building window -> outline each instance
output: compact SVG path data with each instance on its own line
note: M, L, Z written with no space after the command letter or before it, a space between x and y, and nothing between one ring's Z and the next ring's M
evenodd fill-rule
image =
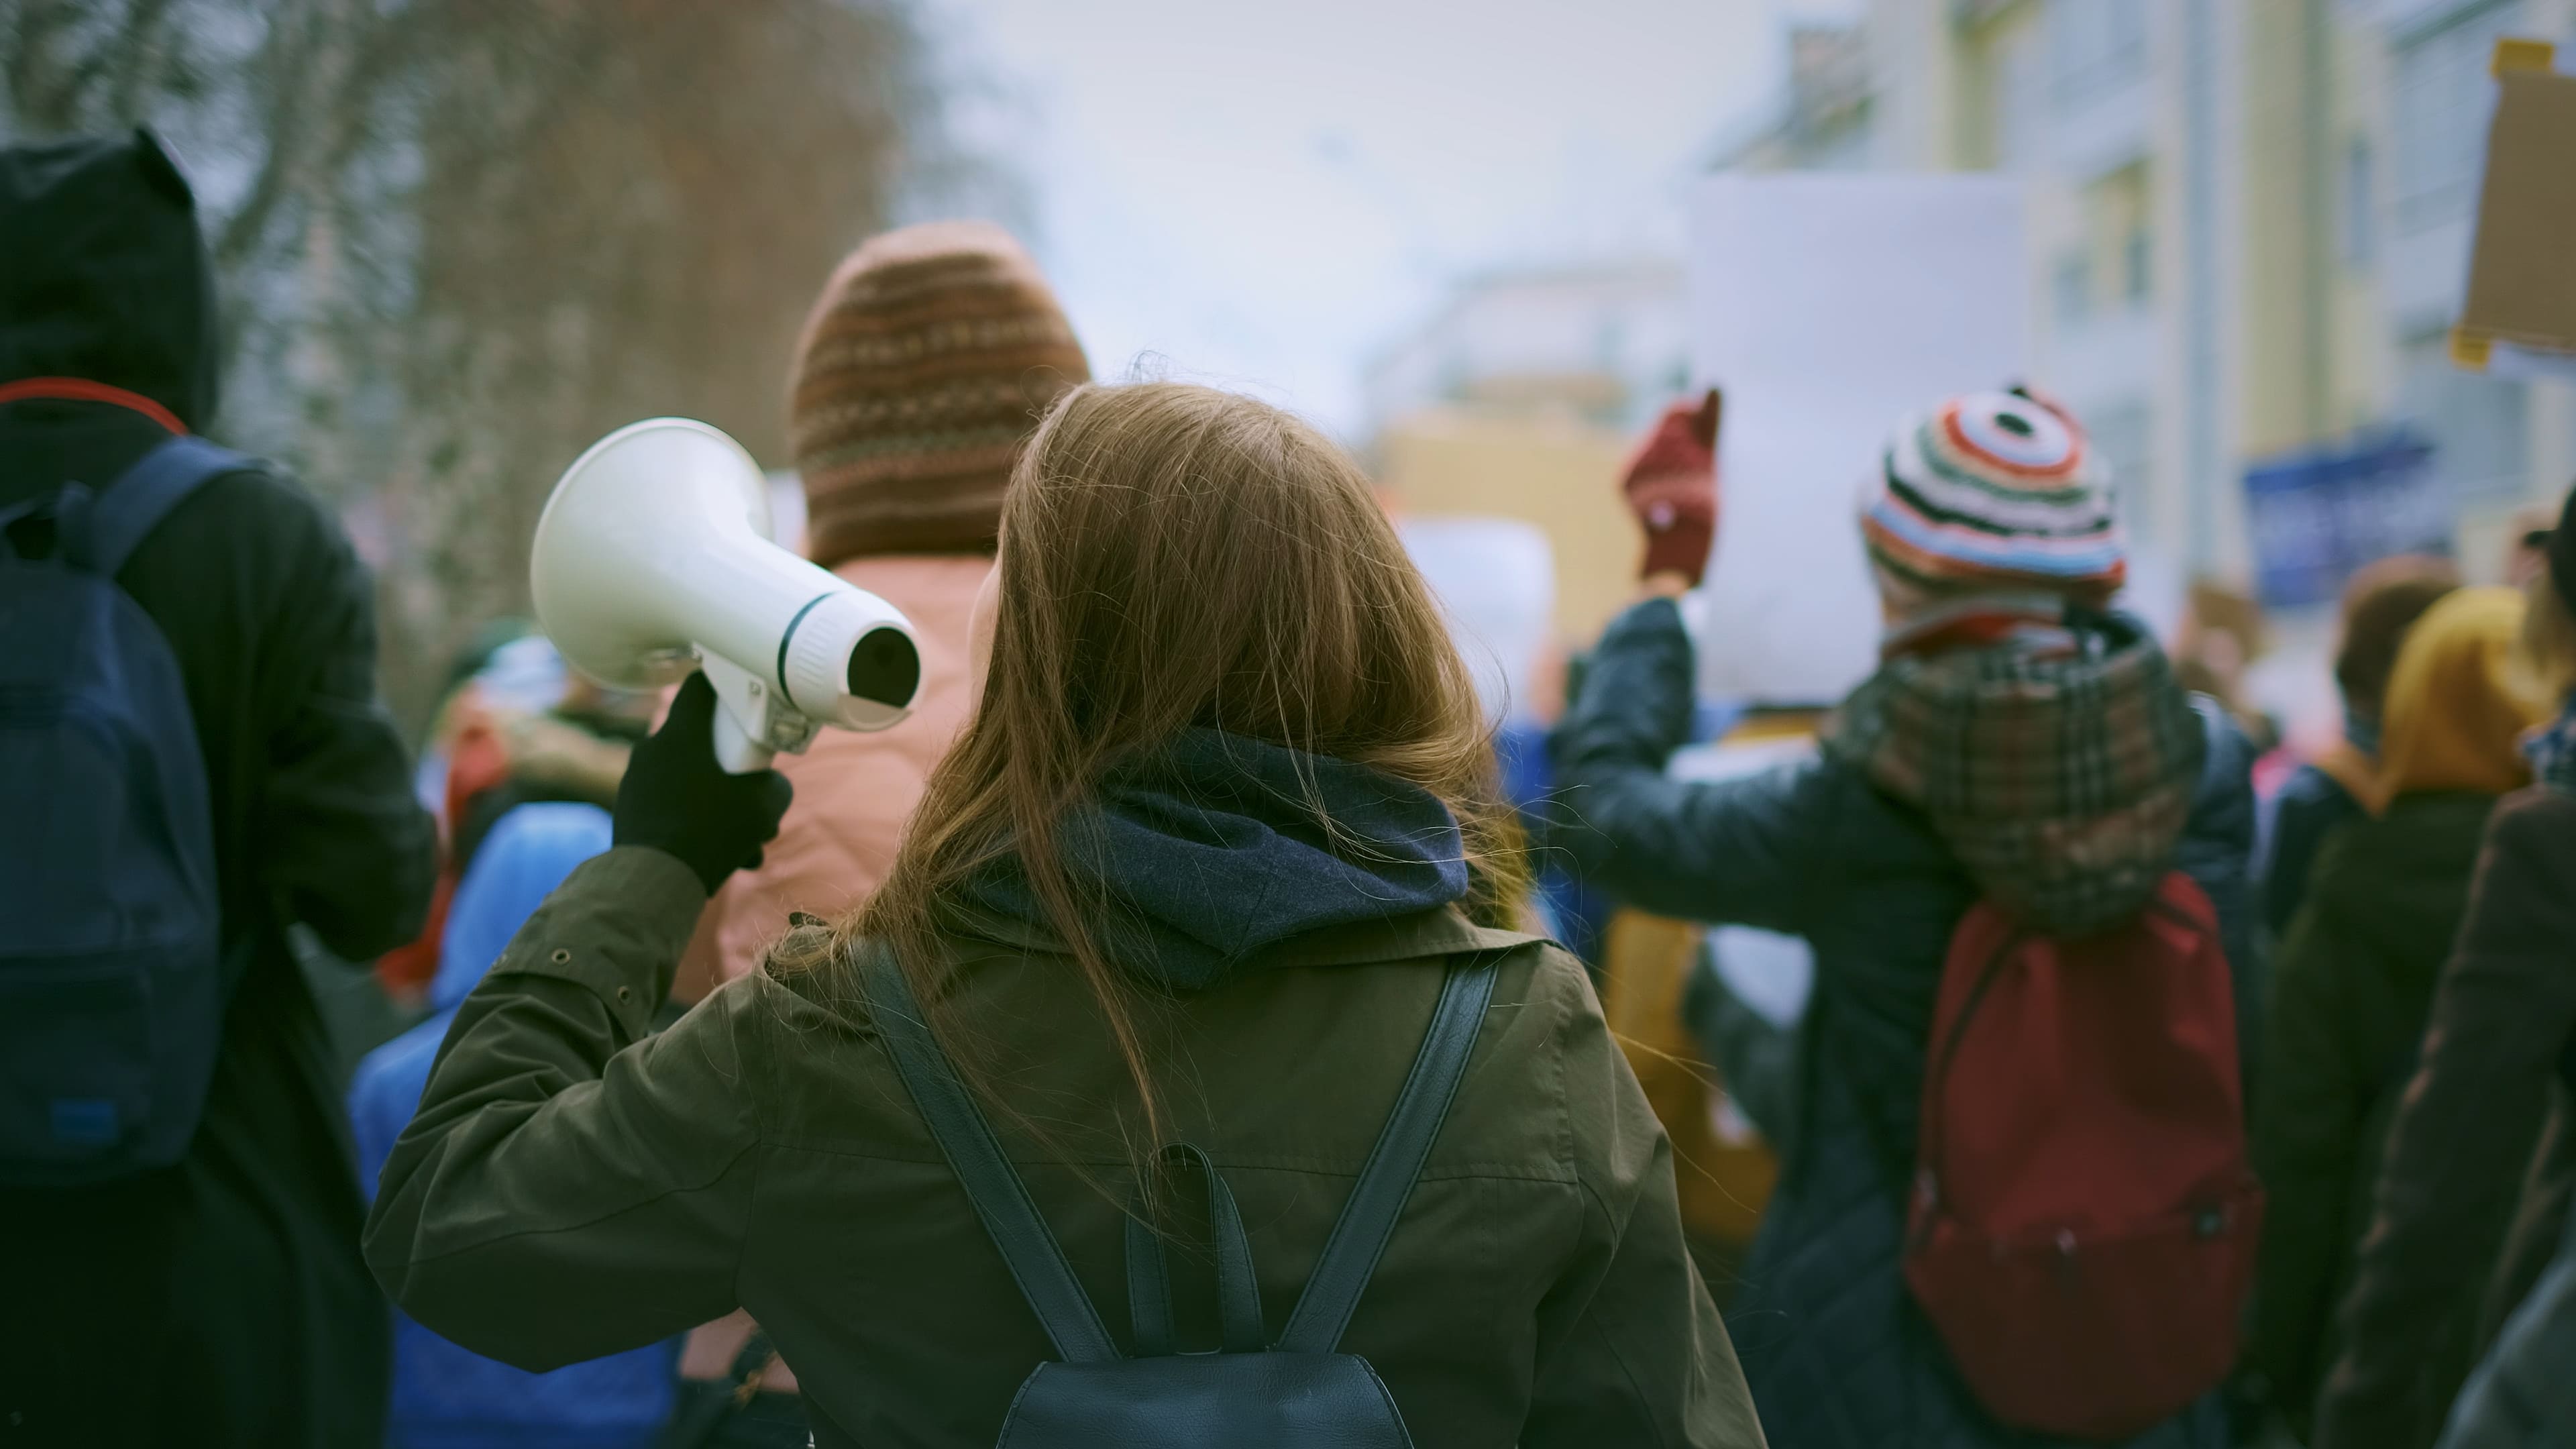
M2082 198L2087 251L2091 260L2090 285L2100 289L2096 299L2112 300L2136 308L2148 304L2153 294L2153 249L2149 179L2145 162L2137 162L2103 176L2086 187Z
M2060 326L2080 323L2088 317L2092 309L2092 262L2087 251L2079 249L2061 256L2056 265L2053 278L2054 309Z
M2367 137L2353 137L2347 144L2343 163L2339 213L2339 250L2344 265L2355 270L2369 267L2375 258L2377 233L2376 169L2373 149Z
M1598 370L1615 375L1624 371L1621 365L1626 351L1626 328L1624 320L1614 311L1605 311L1596 318L1594 332L1594 363Z
M2449 359L2447 333L2436 331L2411 338L2403 347L2397 411L2433 443L2432 473L2442 491L2458 504L2520 498L2529 491L2528 384L2460 370Z
M2151 542L2148 511L2144 507L2151 484L2151 460L2152 416L2147 401L2130 400L2100 406L2083 414L2089 443L2104 469L2124 524L2140 543Z
M2046 158L2046 59L2034 27L2024 27L2002 42L1997 62L1998 82L1992 96L1994 122L1993 155L1997 168L2009 172L2030 172L2041 168Z
M2143 74L2147 58L2147 8L2144 0L2053 0L2046 17L2053 85L2060 108L2078 109L2106 86Z
M1467 396L1472 375L1472 370L1466 357L1459 351L1453 350L1445 355L1437 371L1437 379L1433 390L1436 397L1443 401L1456 402L1463 401Z
M2396 224L2404 231L2419 231L2467 216L2473 208L2482 173L2485 137L2497 90L2488 69L2495 40L2524 28L2521 0L2505 1L2467 9L2446 24L2403 41L2396 50L2393 95L2395 151L2392 180Z

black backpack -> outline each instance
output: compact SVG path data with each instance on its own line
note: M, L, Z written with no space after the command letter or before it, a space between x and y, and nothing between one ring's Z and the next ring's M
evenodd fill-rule
M1398 1407L1367 1360L1337 1351L1343 1331L1381 1255L1456 1093L1494 987L1494 958L1473 956L1450 966L1418 1056L1279 1341L1268 1343L1250 1251L1235 1202L1219 1171L1200 1148L1176 1142L1160 1150L1155 1166L1191 1166L1205 1185L1219 1293L1221 1352L1175 1353L1168 1276L1161 1239L1136 1211L1128 1215L1125 1252L1137 1357L1121 1355L983 1116L923 1024L917 1002L889 954L879 952L873 974L877 1021L905 1086L1058 1353L1024 1380L1007 1415L997 1449L1261 1449L1329 1445L1337 1449L1411 1449Z
M133 553L180 504L213 479L258 465L193 435L165 440L100 492L78 483L0 513L0 532L27 520L52 522L52 551L29 558L0 535L0 1186L54 1188L117 1180L179 1161L200 1125L240 959L225 956L206 768L181 668L162 629L115 580Z

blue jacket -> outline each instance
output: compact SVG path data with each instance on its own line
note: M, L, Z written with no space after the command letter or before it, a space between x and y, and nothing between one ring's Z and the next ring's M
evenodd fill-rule
M387 1443L391 1449L639 1449L653 1443L671 1410L675 1391L677 1340L535 1375L466 1351L397 1312L394 1381ZM548 803L520 806L495 825L458 887L445 931L428 1019L365 1057L348 1096L364 1191L372 1202L379 1174L397 1138L414 1115L456 1010L532 913L579 863L610 848L610 818L593 805Z
M1949 938L1980 892L1922 813L1883 792L1829 753L1738 781L1680 784L1664 777L1665 760L1689 736L1694 654L1676 609L1660 600L1635 607L1609 628L1555 743L1565 809L1582 823L1550 832L1587 874L1631 905L1680 918L1756 926L1806 937L1816 956L1816 987L1800 1031L1788 1156L1729 1323L1770 1441L1799 1449L2026 1449L2039 1441L1996 1424L1975 1404L1901 1279L1900 1250L1926 1044ZM2231 725L2217 724L2179 860L2217 904L2239 983L2240 1029L2251 1041L2249 860L2254 822L2249 749ZM2227 1432L2215 1396L2134 1442L2134 1449L2223 1449Z

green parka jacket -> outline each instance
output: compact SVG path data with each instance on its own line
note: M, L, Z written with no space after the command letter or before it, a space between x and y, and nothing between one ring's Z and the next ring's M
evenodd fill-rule
M414 1121L390 1154L366 1237L368 1261L403 1309L466 1347L536 1370L648 1343L744 1306L760 1320L798 1374L818 1446L987 1446L1048 1343L909 1100L865 1014L827 979L756 972L726 985L662 1034L647 1034L705 898L688 869L656 851L624 847L583 865L535 916L459 1013ZM1478 929L1449 908L1290 938L1210 990L1162 997L1149 1021L1175 1134L1209 1151L1242 1204L1272 1334L1283 1326L1418 1048L1448 961L1461 952L1505 949L1496 991L1459 1095L1342 1346L1375 1365L1423 1449L1554 1445L1759 1446L1763 1441L1729 1340L1683 1246L1667 1143L1604 1023L1579 964L1550 944ZM1134 1101L1076 970L1051 938L999 921L950 940L964 1004L1017 1113L1046 1134L995 1124L1103 1319L1127 1342L1121 1226L1133 1172L1114 1123ZM1212 1313L1184 1299L1183 1345Z

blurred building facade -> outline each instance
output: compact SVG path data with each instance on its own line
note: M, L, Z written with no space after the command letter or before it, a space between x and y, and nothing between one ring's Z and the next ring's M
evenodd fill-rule
M1689 380L1682 266L1676 258L1645 258L1617 262L1496 272L1470 279L1431 318L1374 358L1364 378L1365 401L1375 430L1428 408L1515 417L1549 415L1621 432L1640 427Z
M2487 60L2499 35L2576 41L2576 0L1868 0L1849 25L1792 30L1787 81L1774 112L1718 148L1720 169L2008 170L2031 178L2034 310L2041 375L2082 413L2118 472L2139 546L2188 571L2244 579L2256 569L2242 483L2249 464L2383 430L2407 429L2433 444L2431 478L2472 578L2494 573L2511 510L2564 488L2576 471L2576 395L2563 384L2497 380L2452 368L2444 344L2464 283L2493 86Z
M1637 540L1616 489L1619 466L1635 435L1689 383L1683 266L1674 258L1645 259L1503 271L1469 279L1429 318L1374 359L1363 380L1376 476L1398 512L1426 518L1499 517L1535 525L1547 538L1555 565L1554 618L1561 641L1588 641L1630 595Z

